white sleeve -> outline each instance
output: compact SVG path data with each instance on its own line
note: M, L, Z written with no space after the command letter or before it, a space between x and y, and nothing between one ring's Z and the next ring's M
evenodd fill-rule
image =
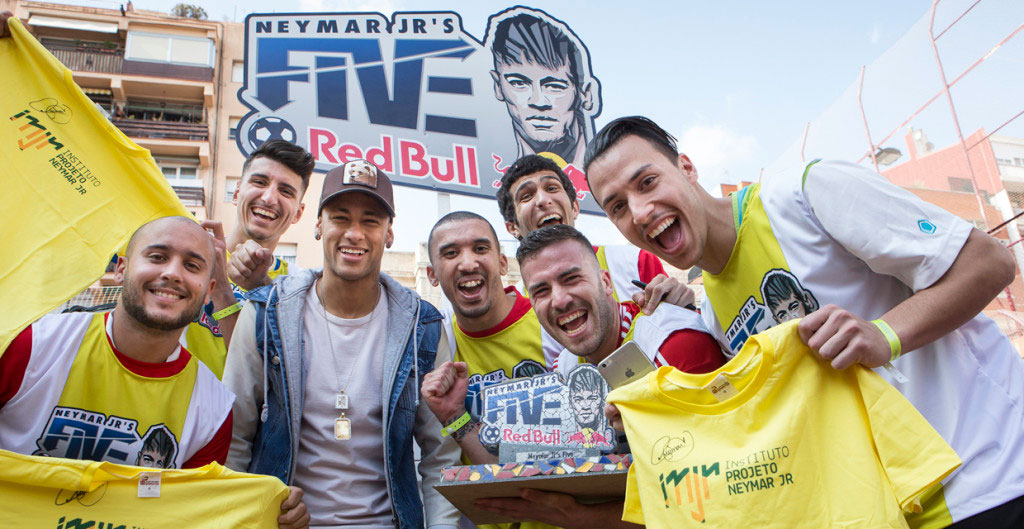
M224 368L223 382L236 396L232 410L233 416L232 439L226 466L237 471L247 471L250 463L252 444L258 424L262 404L264 383L262 358L256 348L255 337L255 323L256 311L253 303L246 303L237 319Z
M440 481L442 468L458 465L461 452L458 446L451 437L440 436L441 425L426 404L425 400L420 398L416 414L414 432L417 443L420 447L422 456L418 469L421 479L421 490L426 518L425 525L429 529L456 528L460 513L434 488ZM442 322L442 334L438 344L434 367L452 359L446 335L447 331L446 322Z
M818 162L810 168L803 185L803 194L813 215L828 235L877 273L894 276L915 291L929 287L944 275L958 255L972 229L972 225L939 207L921 200L908 191L892 184L878 173L855 164L840 162Z

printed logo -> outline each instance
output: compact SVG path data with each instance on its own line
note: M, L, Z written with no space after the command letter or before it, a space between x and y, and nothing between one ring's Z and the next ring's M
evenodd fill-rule
M811 291L804 288L798 279L788 270L777 268L769 271L763 276L759 294L764 304L758 302L753 295L749 297L726 331L726 338L732 350L737 353L751 336L764 331L777 324L804 317L819 308L819 303Z
M138 422L131 419L68 407L56 406L43 432L36 442L37 448L33 455L111 462L157 468L175 468L175 459L178 449L177 439L163 424L151 426L144 438L140 438L137 429Z
M56 151L58 151L65 146L57 140L57 139L45 126L41 124L40 119L32 115L30 110L25 110L10 117L23 135L17 142L19 149L23 151L32 146L37 150L50 146Z
M55 529L140 529L126 524L118 524L115 522L108 522L93 520L84 520L79 517L65 521L65 516L61 516Z
M934 234L937 230L937 226L929 220L925 219L918 220L918 226L921 231L926 234Z
M314 154L317 171L324 172L362 157L388 174L396 184L493 198L503 172L500 166L529 153L553 158L573 181L584 212L599 213L581 169L586 143L595 134L595 120L602 108L600 83L593 73L588 48L565 23L539 10L517 6L490 16L483 41L466 31L457 12L398 12L388 17L379 13L258 14L246 17L245 84L237 96L251 111L239 122L237 146L247 156L269 139L278 138L296 142Z
M666 508L683 506L683 485L685 480L687 505L694 520L701 523L705 522L705 514L704 503L712 498L708 477L720 475L720 464L717 462L711 465L704 465L687 467L664 474L658 475Z

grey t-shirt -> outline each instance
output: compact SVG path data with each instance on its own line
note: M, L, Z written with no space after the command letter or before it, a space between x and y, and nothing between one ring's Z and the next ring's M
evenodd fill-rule
M381 291L380 299L370 315L355 319L338 318L324 311L314 288L309 288L303 318L304 353L308 365L294 484L304 490L304 501L311 516L311 527L392 528L392 507L386 486L382 426L383 349L386 339L387 306L385 293ZM351 422L351 438L346 440L335 439L335 423L342 411ZM348 397L348 410L335 409L336 396L342 388Z

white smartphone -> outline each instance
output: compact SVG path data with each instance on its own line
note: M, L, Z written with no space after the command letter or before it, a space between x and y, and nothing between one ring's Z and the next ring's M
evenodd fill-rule
M643 350L633 340L625 343L598 364L597 368L612 389L623 386L655 370L655 366Z

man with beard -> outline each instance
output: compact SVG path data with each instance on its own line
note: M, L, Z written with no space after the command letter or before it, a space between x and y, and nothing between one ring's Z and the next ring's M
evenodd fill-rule
M442 338L448 340L454 361L443 364L425 377L422 393L425 401L443 425L447 426L467 414L471 421L452 434L463 450L463 461L477 463L496 462L498 457L483 447L475 434L482 409L483 388L510 379L546 371L544 350L546 345L552 358L560 348L553 340L543 340L540 326L528 299L511 286L503 287L501 278L508 270L507 258L502 254L494 229L486 219L476 213L457 211L445 215L432 228L428 241L428 251L431 263L426 272L433 286L439 285L452 306L454 315L446 324ZM440 381L454 375L457 369L463 386L456 389L459 395L451 400L439 399L450 389L437 386Z
M612 295L610 276L600 268L589 241L572 227L558 224L535 230L526 236L516 254L533 302L529 323L538 322L564 349L555 370L566 379L580 359L596 364L626 340L636 339L657 365L670 365L696 374L712 371L725 363L718 344L704 331L697 313L663 302L649 317L642 314L636 303L628 302L618 305ZM456 362L442 364L425 378L421 394L443 424L452 424L465 414L471 371L465 362L481 362L497 355L507 365L537 349L541 339L505 350L504 346L514 337L507 331L524 321L508 310L489 315L500 325L483 336L491 339L480 344L480 353L469 357L457 350ZM564 527L632 527L620 521L622 502L584 506L568 495L524 489L521 498L498 498L483 500L480 505L494 512ZM489 240L489 223L472 213L456 212L461 222L443 218L434 229L432 248L436 247L439 261L446 259L441 250L464 245L476 255L492 255L491 260L501 263L504 258ZM457 311L468 312L462 299L477 301L486 297L480 292L463 290L483 284L499 284L501 267L494 267L490 274L483 273L487 259L451 249L448 258L461 264L444 266L443 270L463 268L441 276L441 286ZM479 441L477 417L451 433L474 464L498 461ZM439 267L435 261L433 274L438 277ZM444 222L453 226L443 232ZM491 287L491 296L501 291ZM467 243L476 240L479 248ZM449 294L453 286L461 290ZM454 242L464 236L462 245Z
M457 447L441 438L441 426L417 397L422 374L433 368L436 356L448 357L447 347L440 351L441 315L418 295L380 271L383 253L393 242L394 197L389 177L367 160L352 160L326 174L317 214L316 239L323 241L324 269L303 270L275 278L271 285L248 293L248 301L239 318L225 369L224 383L236 393L234 429L229 464L233 469L274 476L306 492L303 497L314 526L341 526L417 528L454 525L458 513L434 488L442 467L457 463ZM414 460L414 442L422 449L419 464Z
M192 468L226 460L231 437L233 395L178 342L183 330L197 315L215 287L213 275L215 252L211 237L195 222L185 217L166 217L145 224L131 236L125 256L118 259L114 275L125 285L114 310L109 313L75 313L45 316L21 332L0 357L0 448L26 454L136 464L146 447L141 438L143 432L167 431L174 456L161 464L166 468Z
M768 176L727 198L713 198L697 184L697 170L688 157L678 151L674 138L651 120L636 116L616 119L600 131L588 148L585 167L595 198L625 238L678 267L700 266L704 271L705 298L703 315L709 327L735 354L751 335L776 323L766 314L760 286L777 270L785 270L796 280L802 297L822 306L800 320L797 330L803 343L838 370L856 364L869 368L893 367L876 371L902 393L956 451L964 465L922 499L923 513L907 515L910 527L1022 527L1024 519L1024 417L1024 366L1018 353L992 320L979 313L1014 277L1012 254L997 241L967 222L896 187L876 172L849 163L817 161L797 170Z
M508 232L520 241L529 233L543 226L558 224L574 226L580 210L574 183L552 159L537 155L527 155L518 159L504 173L496 197ZM668 277L660 260L654 254L631 245L593 246L602 270L610 272L613 283L613 295L617 301L633 300L649 313L663 300L683 307L694 302L694 294L687 286ZM638 287L634 281L647 284L645 288Z

